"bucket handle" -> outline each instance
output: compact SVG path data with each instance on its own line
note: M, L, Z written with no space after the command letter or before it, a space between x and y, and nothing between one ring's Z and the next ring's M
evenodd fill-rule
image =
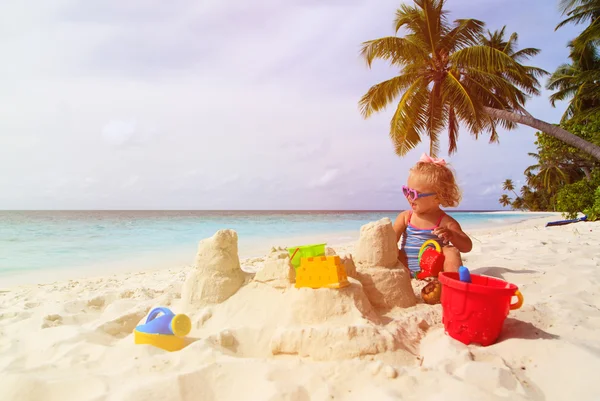
M510 304L510 310L515 310L520 308L523 304L524 300L523 296L519 290L516 290L514 295L512 296L516 296L518 299L516 303L512 304Z
M432 245L438 253L442 253L442 251L438 242L434 240L428 240L424 242L419 251L418 258L418 262L420 263L422 255L429 245Z
M147 318L146 323L148 323L158 317L159 314L162 313L165 315L170 316L174 316L174 313L169 309L165 307L158 307L153 309L150 313Z
M291 262L298 251L299 251L299 247L297 248L296 248L290 259L290 263Z

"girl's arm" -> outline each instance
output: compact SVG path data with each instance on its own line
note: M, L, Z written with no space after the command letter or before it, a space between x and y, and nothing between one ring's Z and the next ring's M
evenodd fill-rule
M433 232L444 240L451 243L459 252L464 253L469 253L472 249L472 242L470 238L463 231L460 225L457 221L452 218L450 218L448 223L444 227L440 227Z
M407 222L408 212L406 211L402 211L397 217L394 223L393 224L393 228L396 234L396 242L400 242L399 241L402 235L405 231L407 226Z
M394 223L393 228L396 234L396 243L398 243L402 235L405 231L408 223L408 216L409 212L405 211L399 214ZM398 260L402 263L404 267L408 270L408 261L406 253L398 248Z

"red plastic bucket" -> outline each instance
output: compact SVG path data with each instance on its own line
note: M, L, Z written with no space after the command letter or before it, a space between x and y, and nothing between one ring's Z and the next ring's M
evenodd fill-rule
M443 324L448 335L465 344L476 343L486 346L493 344L500 335L504 321L508 315L509 311L520 308L523 302L523 298L516 285L491 277L471 274L471 283L460 282L458 273L442 272L438 278L442 285L441 300L443 311ZM514 295L519 298L516 303L511 304L511 300Z

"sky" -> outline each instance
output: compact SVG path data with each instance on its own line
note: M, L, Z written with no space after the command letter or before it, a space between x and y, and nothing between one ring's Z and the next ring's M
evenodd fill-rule
M401 192L410 168L429 147L426 142L402 158L396 155L388 133L393 107L366 120L359 113L358 100L372 85L392 77L397 71L378 61L370 70L359 56L361 42L394 34L391 21L402 0L172 0L47 0L32 6L21 0L0 1L0 170L0 209L295 209L399 210L407 206ZM500 209L501 182L509 178L522 185L523 170L534 162L526 153L535 151L535 129L524 126L509 132L500 131L500 144L489 144L487 138L476 140L461 128L457 153L448 158L446 141L442 141L442 156L454 167L464 196L459 210ZM478 18L492 31L507 24L507 32L519 32L519 47L536 47L542 50L530 63L551 72L568 59L567 42L577 34L577 26L553 30L561 19L557 0L446 0L449 18ZM565 105L551 106L546 91L527 102L527 110L536 117L552 123L559 121Z

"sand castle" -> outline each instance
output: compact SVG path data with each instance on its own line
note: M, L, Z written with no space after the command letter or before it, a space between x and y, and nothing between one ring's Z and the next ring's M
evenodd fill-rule
M200 336L207 336L217 346L228 348L239 355L250 349L264 356L292 354L320 360L342 359L382 353L400 349L414 350L416 342L437 317L432 314L429 321L406 314L400 322L384 315L394 308L409 308L417 305L408 270L397 260L397 247L391 221L384 219L362 226L355 256L344 255L340 257L350 284L342 288L295 288L296 272L291 264L288 250L275 248L265 259L264 266L250 278L240 268L237 252L237 234L231 230L223 230L200 242L194 268L189 274L182 288L182 299L186 312L195 308L209 307L211 311L209 318L205 312L197 323L200 328ZM228 327L224 345L222 330L229 325L217 317L221 309L238 308L244 310L250 308L268 311L268 318L260 322L260 313L253 312L253 320L238 324L238 328ZM329 247L327 254L331 255L336 253ZM263 345L255 347L257 341Z
M359 240L356 247L356 278L362 283L364 290L370 301L375 307L389 309L396 307L406 308L416 305L416 298L412 289L409 271L398 259L398 248L395 234L390 218L385 218L378 221L367 224L361 227Z
M182 298L186 303L198 306L213 304L222 302L239 290L245 279L245 274L241 269L238 254L238 240L237 233L232 230L219 230L213 237L200 241L195 263L195 267L187 278L182 289Z

